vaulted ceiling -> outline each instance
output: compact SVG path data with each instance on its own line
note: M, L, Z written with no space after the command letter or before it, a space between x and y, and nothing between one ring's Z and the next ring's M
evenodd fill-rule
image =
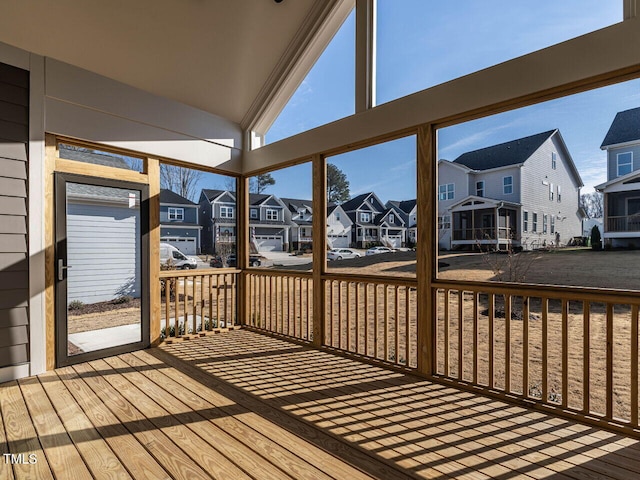
M181 102L241 123L256 101L264 97L264 90L272 88L283 62L290 61L292 53L304 43L310 32L335 0L284 0L280 3L270 0L3 0L0 4L0 41L45 56L69 63L155 94Z

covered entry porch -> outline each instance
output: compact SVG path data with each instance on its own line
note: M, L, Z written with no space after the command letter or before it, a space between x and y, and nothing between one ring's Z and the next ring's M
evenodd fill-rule
M451 207L452 222L451 226L452 230L451 241L453 247L481 248L485 246L494 249L505 249L509 246L520 246L517 221L520 204L473 196L465 199Z

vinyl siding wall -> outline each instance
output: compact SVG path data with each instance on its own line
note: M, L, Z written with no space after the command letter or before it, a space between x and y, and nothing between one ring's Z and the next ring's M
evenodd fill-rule
M640 144L625 147L613 148L607 151L608 161L608 175L607 180L609 181L614 179L618 177L617 172L617 154L627 152L632 152L633 156L633 171L640 170Z
M528 245L541 246L545 241L548 246L551 241L555 241L555 234L550 233L550 221L551 215L555 216L555 230L560 233L560 241L564 244L568 242L571 237L582 235L582 224L578 213L579 191L577 182L569 169L564 150L557 138L554 136L543 144L527 161L522 168L522 195L521 199L522 211L529 211L529 232L522 232L522 240ZM532 215L535 211L538 215L538 226L537 233L531 233ZM542 183L544 181L554 184L554 194L553 201L549 197L549 186ZM547 235L542 234L544 214L548 215ZM552 169L552 152L557 153L557 166L555 170ZM557 188L560 184L562 197L561 202L557 202ZM520 214L519 222L521 229L524 223Z
M171 205L171 208L182 208L184 212L184 220L169 220L168 213L169 205L160 205L160 223L183 223L198 224L198 207L186 205L182 206L175 205Z
M27 71L0 63L0 368L26 364L29 360L29 313L28 309L29 291L28 257L27 248L27 151L29 115L29 75Z

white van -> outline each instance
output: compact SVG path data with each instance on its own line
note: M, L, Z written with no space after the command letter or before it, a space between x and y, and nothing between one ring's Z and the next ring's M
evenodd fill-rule
M195 257L185 255L172 245L167 243L160 243L160 261L161 265L166 265L170 264L179 269L197 269L197 258Z

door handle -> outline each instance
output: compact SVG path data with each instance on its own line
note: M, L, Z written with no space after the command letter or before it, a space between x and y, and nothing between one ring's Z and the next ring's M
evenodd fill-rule
M64 260L62 259L58 259L58 280L61 281L64 279L64 270L71 268L71 266L65 266L64 264Z

